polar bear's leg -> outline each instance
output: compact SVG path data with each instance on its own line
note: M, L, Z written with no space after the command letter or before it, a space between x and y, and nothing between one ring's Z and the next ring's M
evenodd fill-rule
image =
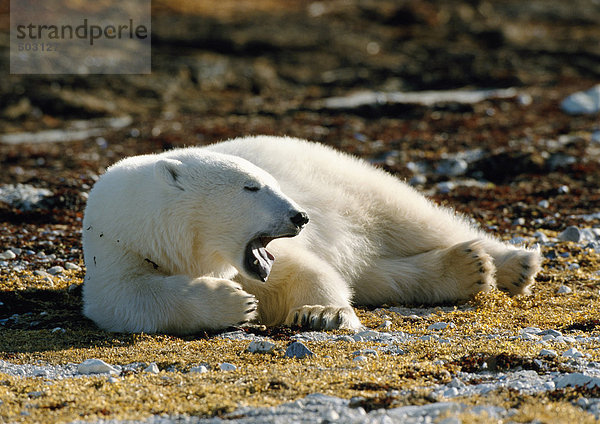
M377 305L385 303L401 302L418 303L436 303L466 299L477 292L490 290L494 285L495 268L492 257L486 253L481 240L470 240L447 248L431 250L414 256L395 258L379 258L356 285L355 299L357 304Z
M273 249L276 260L269 278L266 284L243 278L244 289L256 296L259 301L259 318L262 323L268 325L296 325L319 329L343 328L348 329L360 329L362 326L351 305L352 292L349 286L332 266L312 253L298 246Z
M257 307L255 298L241 289L240 285L229 280L206 277L192 279L182 275L171 276L147 273L140 275L139 273L126 276L105 276L101 281L99 276L92 277L84 284L84 314L106 330L122 332L145 332L149 333L162 332L181 334L191 333L202 330L224 328L250 320L255 317Z
M541 268L542 259L539 250L528 249L511 246L496 240L483 240L484 249L493 257L497 270L496 275L496 285L499 289L512 295L523 294L528 294L530 291L530 286L534 283L534 278Z

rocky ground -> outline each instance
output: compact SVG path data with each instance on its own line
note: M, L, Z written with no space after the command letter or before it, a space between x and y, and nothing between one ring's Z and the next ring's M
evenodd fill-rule
M149 75L74 76L8 75L7 54L0 61L0 159L0 422L60 422L136 419L151 422L206 422L224 419L250 423L275 422L593 422L600 419L600 189L600 125L596 93L562 103L571 94L594 87L600 80L600 5L593 1L387 1L353 0L314 2L240 1L195 1L153 2L153 73ZM246 134L290 135L319 141L357 155L415 185L434 200L472 216L483 228L515 243L539 244L545 260L532 295L512 298L497 292L480 296L463 305L389 305L376 309L357 309L368 330L359 334L306 332L301 329L250 327L182 338L163 335L130 335L101 332L81 315L81 285L85 269L81 255L80 226L87 193L105 167L122 157L188 145L199 145ZM8 5L0 2L0 45L8 48ZM312 353L301 359L292 355L303 349L297 341Z

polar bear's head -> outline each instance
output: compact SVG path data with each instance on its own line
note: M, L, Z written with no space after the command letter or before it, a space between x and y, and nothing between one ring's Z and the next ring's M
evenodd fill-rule
M233 266L246 277L266 281L275 259L265 248L272 239L296 236L308 221L307 213L282 192L277 181L270 174L242 158L194 149L185 149L162 157L154 163L154 175L166 190L167 204L172 205L172 218L178 221L182 231L188 231L193 238L194 255L202 255L203 259L214 258L215 263L223 260Z

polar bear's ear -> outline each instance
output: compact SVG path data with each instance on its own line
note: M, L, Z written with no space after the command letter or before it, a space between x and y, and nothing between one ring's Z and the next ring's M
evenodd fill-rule
M175 187L181 190L183 190L181 183L181 170L182 162L172 159L161 159L155 163L154 168L155 176L160 180L171 186Z

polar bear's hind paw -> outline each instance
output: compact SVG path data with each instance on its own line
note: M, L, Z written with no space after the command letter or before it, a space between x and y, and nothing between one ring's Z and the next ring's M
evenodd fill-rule
M447 263L447 269L452 270L453 277L459 284L459 297L466 299L478 292L491 290L494 285L494 276L496 269L491 256L485 252L481 242L477 240L473 240L455 245L449 249L446 259Z
M541 267L541 257L538 251L530 250L520 249L508 251L501 262L497 266L498 270L497 277L497 287L511 295L526 294L530 293L530 288L534 281L534 277L539 271Z

